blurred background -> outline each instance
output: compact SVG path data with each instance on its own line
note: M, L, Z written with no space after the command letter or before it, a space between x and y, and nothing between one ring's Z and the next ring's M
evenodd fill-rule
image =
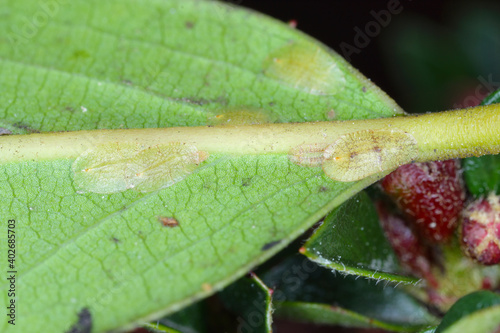
M298 29L316 38L345 57L352 65L377 84L400 104L406 111L419 113L464 107L475 105L485 96L500 86L500 1L470 1L354 0L226 0L232 3L256 10L285 22L296 21Z

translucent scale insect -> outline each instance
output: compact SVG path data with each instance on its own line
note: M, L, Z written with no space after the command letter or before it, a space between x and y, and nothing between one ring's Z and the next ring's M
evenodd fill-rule
M301 42L302 43L292 42L282 47L271 53L264 63L264 74L268 77L278 80L288 85L314 95L333 95L338 93L344 89L345 83L345 76L343 72L335 61L331 54L324 49L311 43Z
M328 144L323 144L317 143L315 144L303 144L293 148L289 152L288 157L290 161L298 165L308 167L317 167L322 165L324 160L323 153L324 155L324 151L328 146Z
M274 122L276 117L272 115L269 111L253 108L233 108L226 110L221 110L215 115L209 117L208 122L210 125L223 126L252 125L257 124L264 124Z
M354 181L382 172L391 171L402 165L413 162L418 156L418 146L414 137L408 133L402 131L392 130L366 130L346 134L337 139L334 143L326 148L323 155L324 159L322 166L326 175L332 179L345 182Z
M191 173L204 161L208 158L209 154L203 151L198 151L194 146L176 142L151 146L146 146L135 143L119 142L121 143L112 143L100 144L84 152L74 161L72 168L75 186L79 192L110 193L116 193L131 189L141 192L149 192L170 186L181 180Z
M348 133L341 136L332 144L304 144L290 149L288 157L294 163L306 167L317 167L321 166L326 175L332 179L345 182L355 181L378 173L391 171L402 165L413 162L418 157L418 148L416 140L408 133L397 130L367 130Z

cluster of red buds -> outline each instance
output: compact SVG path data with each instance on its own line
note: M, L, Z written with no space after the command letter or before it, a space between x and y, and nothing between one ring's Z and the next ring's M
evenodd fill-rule
M400 167L381 181L382 190L398 205L399 213L389 210L386 203L378 202L377 207L383 229L402 265L413 274L424 279L431 287L436 288L438 283L432 273L433 258L432 249L441 244L448 244L454 235L458 234L463 253L482 265L494 265L500 263L500 197L491 192L487 198L480 198L466 205L466 192L459 160L454 160L411 164Z

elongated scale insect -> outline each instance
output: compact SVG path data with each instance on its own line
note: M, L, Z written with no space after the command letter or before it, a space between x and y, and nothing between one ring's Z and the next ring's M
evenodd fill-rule
M332 55L322 48L311 43L301 42L292 42L271 53L264 63L264 74L268 77L278 80L288 85L314 95L333 95L342 91L345 85L345 76L343 72L335 61Z
M264 110L258 109L244 108L246 109L238 109L222 110L217 114L213 116L209 117L209 124L219 126L230 126L245 125L262 124L269 123L273 122L273 118L269 112Z
M418 146L416 140L411 134L397 130L382 130L367 130L349 133L343 135L332 144L326 148L323 155L324 159L322 166L326 175L335 180L346 182L355 181L382 172L391 171L402 165L413 162L418 156Z
M322 165L324 160L324 151L328 146L330 144L313 143L315 144L303 144L295 147L290 150L288 156L289 160L294 163L301 166L308 167L318 167Z
M194 171L198 165L207 159L209 154L203 151L198 151L194 146L176 142L151 146L146 146L135 143L120 142L122 143L114 143L100 144L84 152L74 161L72 168L75 186L79 192L108 193L116 193L131 189L141 192L149 192L170 186L181 180Z

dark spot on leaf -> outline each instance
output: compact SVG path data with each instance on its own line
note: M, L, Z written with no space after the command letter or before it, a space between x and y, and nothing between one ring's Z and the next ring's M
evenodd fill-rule
M268 243L263 246L262 245L261 251L265 251L270 249L275 246L281 242L280 240L276 241L273 241Z
M0 135L9 135L13 133L8 129L4 128L3 128L0 127Z
M378 146L374 146L373 149L375 152L380 153L381 152L381 148Z
M115 243L119 243L120 241L121 240L115 237L112 237L111 240Z
M71 106L66 106L64 109L66 111L73 112L76 110Z
M92 317L90 312L87 308L83 308L78 314L78 321L65 333L91 333L92 327Z
M329 188L324 186L322 186L319 190L319 192L325 192L329 191Z
M327 115L327 119L331 120L335 119L337 115L334 109L332 109L328 111Z
M120 81L124 84L131 86L133 85L133 82L131 80L125 79L123 79Z
M271 102L267 105L272 106L276 105L275 104L275 102Z
M194 23L191 21L187 21L186 20L185 25L187 29L192 29L194 27Z
M351 151L350 158L353 158L357 156L358 154L358 153L353 151L352 153Z
M250 186L252 178L242 178L241 185L245 187Z
M73 55L74 58L88 58L90 57L90 53L84 50L75 50L72 55Z
M19 129L22 129L27 131L31 133L39 133L41 132L37 130L32 128L29 126L22 123L14 123L13 126Z
M186 103L198 105L202 106L203 105L216 103L218 104L225 105L229 104L227 98L223 96L220 96L215 99L208 99L196 97L191 97L175 98L174 100Z
M364 86L363 85L362 90L364 93L367 91L367 88Z
M159 222L164 226L166 227L173 228L179 226L179 223L175 218L171 217L158 217Z

